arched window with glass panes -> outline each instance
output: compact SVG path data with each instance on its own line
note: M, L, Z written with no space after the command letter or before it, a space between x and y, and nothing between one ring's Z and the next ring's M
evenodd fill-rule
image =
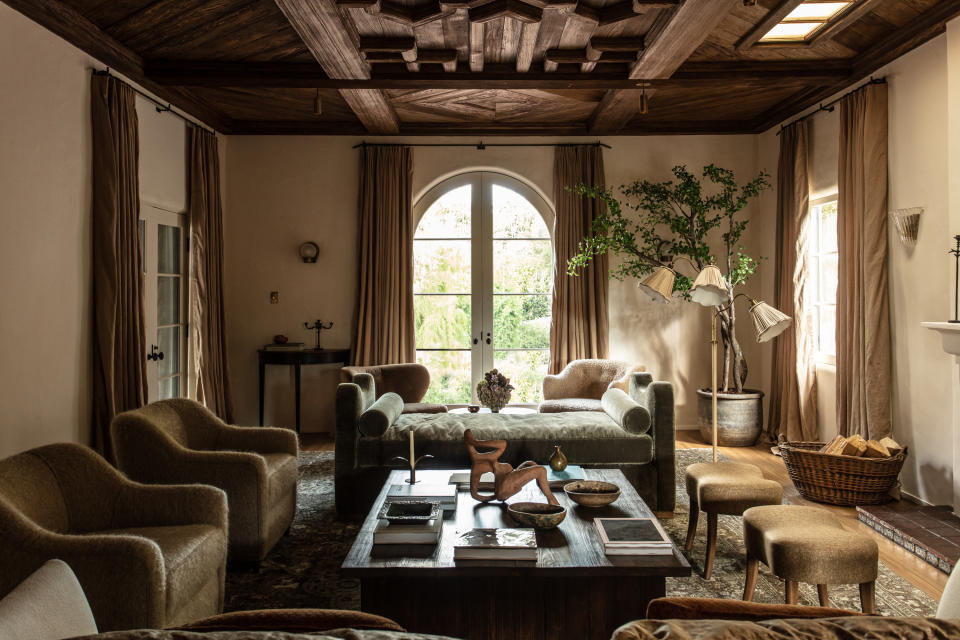
M501 173L484 171L461 174L438 183L421 198L414 209L419 220L414 237L414 289L417 360L429 368L432 380L425 402L464 404L476 401L475 385L485 371L496 368L509 377L515 388L510 404L535 405L540 402L542 381L548 367L553 265L552 229L553 211L537 191L516 178Z

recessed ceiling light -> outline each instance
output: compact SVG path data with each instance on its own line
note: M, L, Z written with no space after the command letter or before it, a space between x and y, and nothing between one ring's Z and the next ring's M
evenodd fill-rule
M784 22L804 20L828 20L849 6L852 2L821 2L817 3L804 3L798 6L789 14L784 18Z
M760 39L761 41L780 40L802 40L814 30L822 26L823 22L792 22L788 23L781 23L776 25Z

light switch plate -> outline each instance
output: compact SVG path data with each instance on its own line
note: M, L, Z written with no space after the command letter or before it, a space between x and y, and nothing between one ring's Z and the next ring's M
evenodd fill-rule
M279 302L279 291L271 291L270 294L270 303L273 304L278 304Z

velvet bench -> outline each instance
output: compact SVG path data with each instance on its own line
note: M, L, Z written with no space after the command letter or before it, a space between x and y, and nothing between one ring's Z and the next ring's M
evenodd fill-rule
M561 446L570 463L595 468L619 468L634 485L642 498L655 511L673 511L675 500L675 435L673 390L670 382L654 381L650 373L640 372L632 374L627 395L618 389L608 391L603 400L604 411L543 414L504 414L402 413L402 399L386 394L377 399L373 378L367 374L356 375L353 382L339 384L336 401L337 423L335 463L336 503L339 512L367 511L381 488L389 470L399 467L394 456L409 456L409 432L413 430L417 457L428 454L435 457L421 462L421 468L458 469L471 467L462 434L471 428L478 439L505 439L509 445L500 460L515 465L530 459L545 465L556 444Z

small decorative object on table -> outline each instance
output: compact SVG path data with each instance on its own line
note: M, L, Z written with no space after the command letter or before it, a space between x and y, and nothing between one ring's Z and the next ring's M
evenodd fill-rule
M426 458L433 458L434 456L427 454L415 458L414 437L412 428L409 432L409 458L405 458L401 456L395 456L390 461L397 460L409 465L410 471L410 478L406 482L411 485L416 484L416 465L420 463L420 461Z
M315 349L320 350L320 331L330 329L334 324L333 322L323 323L318 319L311 324L307 322L304 322L304 327L309 330L315 330L316 334L315 343Z
M477 394L482 404L490 408L493 413L497 413L509 403L512 391L514 388L510 383L510 379L505 376L496 369L492 370L484 374L484 379L477 384Z
M467 409L469 413L478 413L480 409L480 405L471 404L467 406Z
M278 334L273 337L273 342L276 344L285 344L289 341L288 337L282 334Z
M385 501L378 514L378 519L384 519L395 524L409 523L414 524L425 523L431 520L442 517L442 506L438 500L411 499L398 500Z
M472 463L470 478L470 492L472 497L481 502L496 500L504 501L517 493L532 479L536 480L538 487L551 505L559 505L548 484L547 468L530 461L523 462L515 469L509 464L497 461L505 450L507 444L505 440L494 440L478 441L473 437L472 430L466 429L464 437ZM486 471L494 474L494 493L490 495L480 495L479 490L480 479ZM491 450L484 453L478 452L477 447Z
M556 445L553 453L549 461L550 468L558 472L562 471L567 467L568 461L561 449L560 445Z
M612 483L600 481L583 480L569 483L564 486L565 494L574 502L585 507L601 507L615 502L619 497L621 492L619 487Z
M508 514L522 526L543 530L554 529L563 521L566 515L566 510L564 506L533 502L519 502L508 505Z

